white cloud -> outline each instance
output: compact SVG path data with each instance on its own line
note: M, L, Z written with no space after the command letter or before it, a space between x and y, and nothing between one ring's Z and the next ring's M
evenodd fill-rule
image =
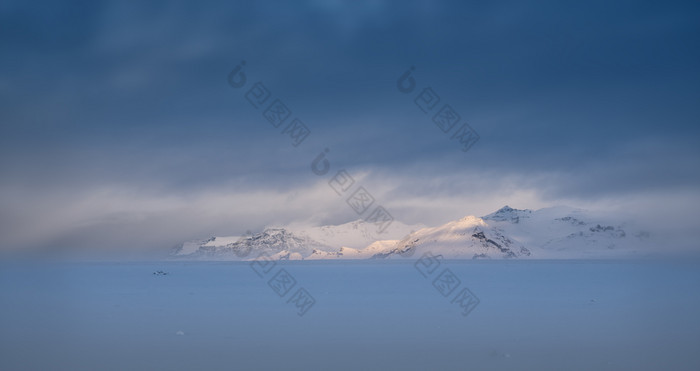
M131 185L54 187L47 185L41 190L4 187L0 192L0 246L5 248L40 247L135 248L167 248L186 240L217 235L236 235L248 230L260 230L266 226L295 223L312 224L342 223L359 218L345 201L349 193L339 197L327 184L330 174L308 186L300 185L280 190L217 184L213 186L179 190ZM536 185L547 180L546 175L536 181L520 176L499 176L487 173L471 176L415 177L382 177L376 172L349 170L356 180L356 186L364 186L396 219L406 223L423 223L427 225L437 225L468 215L485 215L506 204L518 208L538 208L557 205L580 207L635 221L652 229L659 235L673 237L687 246L694 238L699 214L694 205L700 204L700 191L691 189L676 193L658 192L631 193L626 196L585 200L547 197Z

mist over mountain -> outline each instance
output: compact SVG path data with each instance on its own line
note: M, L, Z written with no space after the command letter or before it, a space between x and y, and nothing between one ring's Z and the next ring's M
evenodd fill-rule
M650 254L650 233L637 227L631 222L597 217L584 210L568 207L555 207L536 210L521 210L506 206L483 217L468 216L434 227L426 227L422 225L407 225L394 220L388 234L379 235L373 223L359 220L339 225L331 225L308 228L282 227L267 228L262 231L244 236L214 237L204 240L186 242L176 248L169 258L175 259L216 260L250 260L264 254L276 259L285 260L385 259L403 259L430 253L449 259L520 259L529 258L554 259L644 257Z

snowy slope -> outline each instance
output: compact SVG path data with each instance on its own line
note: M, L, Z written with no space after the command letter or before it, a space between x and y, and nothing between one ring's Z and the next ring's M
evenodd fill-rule
M326 250L332 248L305 236L299 236L283 228L267 228L263 232L241 237L215 237L202 241L185 242L175 256L196 259L246 260L253 259L264 253L282 260L287 259L298 260L311 255L313 250L318 248Z
M541 258L593 258L641 256L649 243L649 233L634 227L632 223L624 223L605 216L598 216L581 209L560 206L535 210L518 210L506 206L493 213L482 218L495 228L502 230L505 234L522 243L532 251L534 257Z
M427 252L447 258L459 259L498 258L509 258L526 257L530 255L530 251L518 242L513 240L498 230L488 225L483 219L472 216L468 216L435 228L425 228L410 234L389 249L374 254L373 258L384 258L388 257L395 258L407 257L416 255L420 256Z
M298 236L316 241L324 246L334 247L336 252L340 247L347 247L359 250L364 248L378 240L399 239L414 231L426 227L423 225L407 225L397 221L393 221L383 233L378 233L376 224L360 220L338 225L331 225L307 228L290 226L284 228Z
M380 240L372 243L364 249L357 249L346 247L342 247L337 251L332 251L314 250L311 256L308 257L307 260L318 260L341 259L368 259L373 258L378 254L384 254L388 251L392 251L400 240Z

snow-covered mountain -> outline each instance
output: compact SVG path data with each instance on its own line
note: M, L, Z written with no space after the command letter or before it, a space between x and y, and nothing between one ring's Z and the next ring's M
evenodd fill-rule
M339 225L332 225L308 228L291 226L285 227L296 235L319 242L323 246L327 246L338 248L345 247L360 250L365 248L378 240L399 239L408 234L414 231L426 227L422 224L412 225L407 225L397 221L393 221L386 230L381 233L377 232L377 225L361 220L351 222Z
M215 237L202 241L196 241L185 243L181 249L176 252L176 256L201 259L245 260L259 256L263 252L281 259L291 259L298 260L310 255L314 248L330 248L305 236L298 236L283 228L268 228L262 232L240 237Z
M199 259L245 260L256 258L263 252L271 256L286 259L296 260L303 259L326 259L349 258L359 259L369 257L374 248L367 248L375 244L384 247L385 243L380 238L396 238L395 243L401 237L425 226L422 225L408 225L395 221L383 232L379 233L375 224L360 220L349 223L308 228L296 226L292 226L268 228L259 233L251 233L245 236L214 237L204 240L187 242L177 248L173 257Z
M254 259L263 253L280 260L377 259L390 259L419 257L428 252L450 259L543 258L547 259L594 258L641 256L644 250L640 249L650 234L631 227L628 223L614 222L605 217L595 216L583 210L566 207L558 207L535 210L519 210L507 206L483 217L468 216L431 229L420 225L408 225L395 221L385 233L379 235L374 224L359 220L344 224L306 228L292 226L269 228L261 232L240 237L214 237L204 240L184 243L175 252L172 257L186 259L244 260Z
M513 240L497 229L487 224L482 218L468 216L435 228L425 228L410 234L401 240L391 248L373 255L374 258L397 257L403 257L430 252L437 255L441 255L445 258L461 259L466 258L476 259L481 258L510 258L525 257L531 254L529 250L518 242Z
M621 222L604 215L596 215L581 209L560 206L535 210L519 210L505 206L497 211L483 217L486 222L512 238L522 243L531 250L533 257L542 258L596 258L642 256L649 243L649 233L638 228L629 222Z

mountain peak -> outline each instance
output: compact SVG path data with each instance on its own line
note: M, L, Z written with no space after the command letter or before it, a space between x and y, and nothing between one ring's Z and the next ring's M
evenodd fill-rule
M456 224L460 226L485 226L486 224L483 219L475 216L469 215L471 216L466 216L456 221Z
M519 223L521 218L528 218L532 212L532 210L526 209L521 210L512 208L507 205L494 212L483 217L484 220L501 221L509 221L513 223Z

